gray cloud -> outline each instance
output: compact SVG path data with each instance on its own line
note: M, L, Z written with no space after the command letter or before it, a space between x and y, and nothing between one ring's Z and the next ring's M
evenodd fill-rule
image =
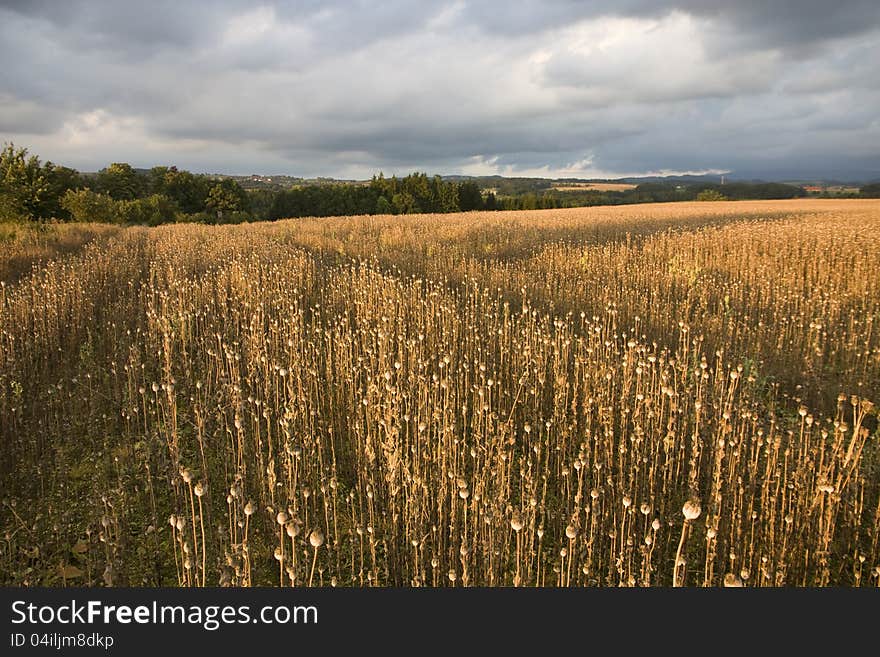
M487 30L508 34L530 33L538 29L555 28L580 20L606 15L648 18L659 18L677 10L727 25L740 43L754 45L758 44L779 47L813 44L874 29L880 20L880 5L873 0L847 0L830 5L826 0L680 0L676 1L650 0L600 0L589 2L574 0L523 0L502 8L494 3L470 2L464 14Z
M711 2L707 0L523 1L369 3L351 0L275 3L159 1L148 3L78 0L63 2L0 1L0 138L24 145L46 157L88 170L119 159L143 166L170 161L199 170L353 176L416 168L440 172L576 175L727 169L746 175L840 175L863 178L880 177L880 80L874 71L880 50L880 5L874 0L827 3L810 0Z

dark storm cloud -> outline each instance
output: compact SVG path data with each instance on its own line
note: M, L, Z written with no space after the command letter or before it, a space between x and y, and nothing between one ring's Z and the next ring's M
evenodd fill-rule
M464 14L487 30L511 34L521 34L568 24L575 20L605 15L614 15L641 18L658 18L677 10L726 23L746 42L756 43L761 42L776 46L812 43L863 32L876 27L880 16L880 4L873 0L851 0L830 4L825 0L607 0L584 2L577 0L522 0L507 6L491 2L470 2Z
M216 25L222 14L206 11L207 3L189 3L172 0L152 0L148 2L115 2L111 0L70 0L63 2L51 0L14 0L10 2L0 2L0 7L21 17L49 23L61 31L60 37L66 42L86 49L109 48L123 52L134 52L146 47L187 46L197 42ZM233 3L219 3L221 12L232 7Z
M85 169L123 158L141 166L170 161L201 170L266 171L330 175L366 175L377 169L520 173L567 175L725 169L783 176L812 167L863 176L880 175L880 81L874 70L880 54L880 2L863 0L828 3L811 0L737 1L677 0L470 2L357 1L253 3L229 0L210 3L160 0L148 3L78 0L62 2L0 1L0 137Z

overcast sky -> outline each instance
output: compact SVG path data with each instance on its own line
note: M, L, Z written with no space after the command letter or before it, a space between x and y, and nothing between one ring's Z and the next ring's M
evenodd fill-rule
M0 0L0 141L12 141L50 160L91 171L116 160L142 167L173 163L196 171L366 178L376 171L593 177L669 172L731 171L737 176L775 178L807 177L880 178L880 1L876 0L681 0L673 3L657 0L426 2L389 0L362 2L338 0L277 3L89 0Z

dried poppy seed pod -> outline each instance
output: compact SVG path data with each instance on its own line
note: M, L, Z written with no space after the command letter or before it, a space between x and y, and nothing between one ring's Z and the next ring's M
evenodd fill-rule
M255 507L253 503L249 500L244 507L244 512L246 516L248 516L253 515L255 511Z
M566 537L571 540L575 539L578 534L577 528L573 525L569 524L565 530Z
M283 511L279 511L276 516L276 522L280 525L285 525L289 518L288 514Z
M323 545L324 541L324 535L320 529L315 529L310 533L309 538L309 542L312 547L317 549Z
M512 529L516 532L522 531L524 525L522 517L518 512L515 512L511 518L510 523Z
M683 506L682 511L686 521L696 520L700 515L701 511L701 507L699 501L695 499L686 501Z
M723 586L726 587L743 587L743 582L737 574L733 573L728 573L724 575Z

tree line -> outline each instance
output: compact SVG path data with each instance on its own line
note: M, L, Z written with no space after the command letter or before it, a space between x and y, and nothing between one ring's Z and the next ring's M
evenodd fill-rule
M647 182L623 191L565 190L550 189L551 180L491 178L492 190L483 191L482 179L429 177L426 173L413 173L404 177L378 175L364 183L323 182L298 184L285 188L246 189L233 177L197 174L171 166L157 166L145 171L124 163L113 163L96 173L84 173L50 162L44 162L24 149L8 143L0 153L0 221L73 221L153 225L172 222L235 223L296 217L383 214L443 213L479 210L525 210L639 203L703 200L781 199L806 196L803 187L780 183L729 182L723 185L704 182L679 184L672 182ZM880 197L880 183L862 186L860 197Z
M426 173L414 173L400 178L394 176L387 179L382 173L375 177L367 184L338 183L300 186L276 192L267 216L271 220L288 217L375 214L398 214L443 213L493 209L494 195L490 194L484 197L479 186L473 181L445 181L439 176L428 177Z
M281 190L246 190L234 178L196 174L170 166L157 166L147 170L138 170L126 163L113 163L93 174L82 173L41 159L9 143L0 153L0 221L45 221L52 220L154 225L171 222L236 223L292 217L364 214L399 214L456 212L490 208L477 183L444 181L438 175L430 178L425 173L414 173L403 178L376 176L367 184L334 183L308 184Z
M873 198L880 198L880 182L876 182L863 186L860 190L860 194L862 197Z
M236 181L195 174L172 166L158 166L146 171L136 170L128 163L113 163L94 174L81 173L73 169L48 162L43 163L38 156L29 154L27 150L8 143L0 153L0 221L44 221L53 220L156 225L174 221L241 221L250 219L248 195Z
M693 183L645 182L631 189L616 191L547 189L543 191L533 191L507 196L500 196L494 200L494 209L511 210L547 209L603 205L613 205L686 201L755 200L787 199L805 197L808 193L801 187L783 183L757 183L737 182L721 184L702 182Z

